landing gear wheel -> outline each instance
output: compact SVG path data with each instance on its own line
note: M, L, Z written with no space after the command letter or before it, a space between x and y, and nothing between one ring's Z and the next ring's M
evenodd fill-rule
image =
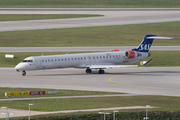
M22 76L26 76L26 72L24 70L22 73Z
M88 68L86 69L86 73L92 73L92 70Z
M105 72L105 71L100 69L98 72L100 74L104 74Z

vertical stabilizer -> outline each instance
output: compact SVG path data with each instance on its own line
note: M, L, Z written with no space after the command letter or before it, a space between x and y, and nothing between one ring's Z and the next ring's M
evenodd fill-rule
M151 46L154 39L153 38L149 39L147 38L150 37L158 37L155 35L146 35L140 45L136 48L132 49L133 51L144 52L148 52Z
M136 48L132 49L133 51L144 52L148 52L149 51L154 39L173 39L170 37L161 37L154 35L146 35L140 45Z

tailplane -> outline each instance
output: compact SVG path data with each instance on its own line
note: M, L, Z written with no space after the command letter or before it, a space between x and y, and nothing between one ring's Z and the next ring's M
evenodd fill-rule
M140 45L136 48L132 49L133 51L142 52L148 52L152 44L154 39L173 39L170 37L162 37L154 35L146 35Z

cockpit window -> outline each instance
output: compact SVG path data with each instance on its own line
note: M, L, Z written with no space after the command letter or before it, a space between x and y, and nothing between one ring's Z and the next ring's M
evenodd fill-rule
M22 62L27 62L27 60L23 60Z
M24 60L21 62L33 62L33 60Z
M28 62L33 62L33 60L28 60Z

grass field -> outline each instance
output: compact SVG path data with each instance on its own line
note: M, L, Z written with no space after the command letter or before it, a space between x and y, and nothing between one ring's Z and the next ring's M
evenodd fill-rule
M179 51L150 51L151 55L150 57L143 59L144 60L149 60L151 58L153 59L149 64L148 66L151 67L169 67L180 66L180 62L179 62L180 60ZM10 54L14 54L15 56L15 58L13 59L5 58L5 54L8 54L6 53L0 53L0 67L14 67L25 58L31 56L39 56L43 54L44 55L50 55L61 54L65 54L68 52L32 52L34 53L26 52L17 53L19 52L15 53L8 53ZM74 55L74 52L69 52L69 54L73 53ZM134 64L139 64L139 62L138 62Z
M73 90L69 90L53 89L49 89L33 88L15 88L11 87L13 88L0 87L0 99L15 98L25 98L32 97L30 98L35 97L48 97L63 96L73 96L88 95L100 95L115 94L123 94L125 93L109 92L105 92L93 91L89 91ZM7 97L5 96L5 92L22 92L25 91L23 92L28 91L46 91L46 95L38 96L25 96ZM48 94L49 91L52 91L55 90L57 91L57 94Z
M13 21L28 20L35 20L50 19L59 19L74 18L78 18L91 17L104 16L102 15L91 15L83 14L85 15L81 14L48 14L50 15L46 14L40 14L42 15L34 14L36 15L32 14L34 15L28 14L0 14L0 21Z
M82 47L89 46L138 46L146 34L152 34L160 36L173 37L175 38L171 40L155 40L152 45L159 46L169 46L173 45L176 46L180 45L180 33L179 35L180 22L168 22L166 23L153 23L145 24L125 25L112 26L92 27L74 28L60 29L40 30L36 30L16 31L0 32L0 47L59 47L84 46Z
M33 110L42 111L52 111L69 110L88 109L98 108L115 107L135 106L143 106L148 105L146 104L156 107L160 107L158 108L152 109L150 110L163 111L175 111L180 110L180 106L178 103L180 102L180 98L178 97L158 96L133 96L129 97L109 97L89 98L82 98L62 99L51 99L35 100L12 101L4 101L0 102L0 106L6 106L9 108L24 109L28 110L28 104L30 103L34 104L34 106L30 108Z
M170 0L172 1L166 0L127 0L88 0L29 0L0 0L0 8L39 8L179 8L180 6L180 1L178 0Z
M148 111L180 111L180 105L179 107L180 98L178 97L164 96L147 95L145 96L140 96L120 97L109 97L89 98L82 98L62 99L51 99L35 100L31 100L11 101L2 101L0 102L0 106L5 106L9 108L21 109L28 110L29 106L28 107L29 103L31 103L35 105L31 106L31 110L40 111L50 111L71 110L85 109L102 108L115 107L136 106L141 106L150 105L154 107L158 107L159 108L148 109ZM112 94L114 93L103 92L83 91L63 90L57 90L57 91L62 93L60 94L64 96L71 95L87 95L94 94L98 95L105 94ZM25 90L23 91L32 90L43 90L47 91L49 89L29 88L0 88L0 95L5 91L20 91ZM68 116L72 115L74 116L78 116L82 114L97 114L97 112L88 112L84 113L77 113L63 114L45 115L41 115L38 117L53 116ZM134 110L122 110L119 112L141 112L141 111L145 112L145 109L136 109ZM111 113L114 111L106 111ZM39 116L35 116L31 118L35 118ZM57 96L53 94L52 96ZM24 118L27 119L27 117ZM50 89L53 90L55 89Z

